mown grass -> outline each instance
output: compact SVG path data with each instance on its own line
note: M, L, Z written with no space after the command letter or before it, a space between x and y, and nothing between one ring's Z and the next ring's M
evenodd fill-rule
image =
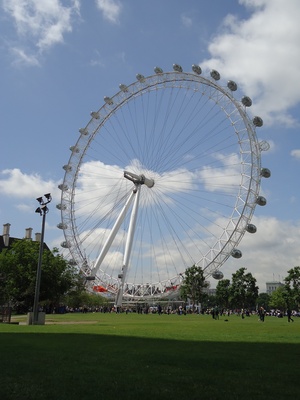
M1 400L86 399L173 399L210 399L214 400L257 399L300 399L299 372L300 340L300 318L293 323L288 323L286 318L267 317L263 324L254 316L243 319L236 316L214 320L209 316L189 315L185 316L171 315L111 314L89 314L48 315L44 326L35 326L4 324L0 325L0 396ZM19 317L20 322L26 318Z

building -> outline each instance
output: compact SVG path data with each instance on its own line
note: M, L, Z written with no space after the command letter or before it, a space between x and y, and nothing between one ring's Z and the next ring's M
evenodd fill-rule
M6 248L10 248L13 242L17 240L21 240L24 239L28 240L32 240L32 228L26 228L25 230L25 234L24 238L20 238L12 237L10 234L10 228L11 224L7 223L3 225L3 233L0 237L0 252L2 252L2 250ZM41 242L41 233L36 233L35 236L35 241L37 242ZM44 243L44 250L49 250L48 246Z
M278 281L274 281L272 282L266 282L266 292L269 296L270 295L280 287L284 286L284 284Z

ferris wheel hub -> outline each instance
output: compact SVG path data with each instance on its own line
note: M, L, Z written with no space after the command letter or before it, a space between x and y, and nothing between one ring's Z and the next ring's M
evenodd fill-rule
M148 188L152 188L153 187L155 182L154 181L152 178L146 178L144 174L138 175L131 172L125 171L124 172L124 177L129 180L131 181L136 185L140 185L145 184Z

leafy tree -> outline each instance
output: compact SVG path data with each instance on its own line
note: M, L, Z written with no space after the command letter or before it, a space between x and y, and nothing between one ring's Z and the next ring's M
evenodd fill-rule
M290 307L294 307L299 308L300 302L300 267L298 266L297 266L287 271L288 272L288 276L284 279L287 299L287 306Z
M77 292L72 292L67 295L65 299L65 303L70 307L75 308L73 309L78 308L84 306L94 308L103 306L108 305L108 303L107 299L100 295L99 294L89 293L86 291L75 291Z
M219 281L216 288L216 296L217 302L220 307L229 308L230 300L230 280L228 279L223 279Z
M191 302L194 310L196 303L200 303L206 298L207 294L205 293L205 289L210 285L205 279L202 268L198 266L194 265L186 270L184 274L184 278L180 289L180 293L183 300L187 301L189 299Z
M6 303L7 301L8 295L6 286L5 281L6 283L6 274L2 273L0 273L0 305L2 305Z
M269 307L274 309L285 310L287 306L287 292L285 287L278 287L276 290L271 293L269 303Z
M202 311L207 310L205 309L210 309L216 305L218 304L217 299L215 295L208 294L204 297L202 298L201 303L201 307Z
M236 308L250 308L255 306L256 300L258 296L258 286L256 286L256 280L251 273L246 273L246 268L240 268L236 273L232 274L232 283L230 289L230 293L231 305Z
M10 303L25 312L32 307L34 298L37 267L38 263L39 249L40 243L24 239L15 241L9 249L4 249L0 254L0 275L5 277L1 282L2 296L3 300ZM78 274L76 270L65 261L59 253L57 249L51 251L44 249L42 261L41 279L40 294L39 298L41 303L49 303L58 304L66 293L76 285L78 278Z
M257 302L257 306L259 307L263 307L264 309L268 309L270 300L270 295L267 293L261 293L259 294L258 295Z

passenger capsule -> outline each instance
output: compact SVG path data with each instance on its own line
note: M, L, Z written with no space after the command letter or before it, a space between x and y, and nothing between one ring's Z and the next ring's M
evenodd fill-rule
M192 67L193 72L197 74L198 75L200 75L202 72L202 70L200 66L198 65L193 64Z
M60 184L59 183L58 188L63 191L67 191L69 189L67 185L65 184Z
M70 148L69 148L72 153L79 153L79 148L76 146L70 146Z
M237 86L236 82L235 82L231 80L229 80L227 84L227 86L231 91L235 91L237 90Z
M217 270L213 272L212 277L217 280L223 279L224 275L220 270Z
M221 77L219 72L215 70L212 70L210 73L211 77L215 80L218 81L216 80L220 80L220 76Z
M183 71L182 67L178 64L173 64L173 70L176 72L181 72L179 73L183 72Z
M67 229L68 228L67 224L60 222L61 223L57 224L57 228L62 229Z
M269 178L271 175L271 171L267 168L262 168L261 171L261 176L265 178Z
M268 151L270 148L270 144L266 141L263 141L259 142L259 147L261 151Z
M120 90L124 92L128 92L128 87L124 84L120 84L119 86Z
M97 119L101 118L100 117L99 112L91 112L90 114L92 118Z
M263 126L263 121L261 117L257 116L256 115L253 119L253 123L256 127L260 127Z
M63 166L63 168L66 172L70 172L72 169L72 167L68 164L67 164Z
M250 233L256 233L257 229L257 227L253 224L248 224L246 228L246 231Z
M162 74L163 72L163 70L159 67L155 67L154 70L155 73L158 74Z
M60 210L66 210L67 208L66 204L65 204L60 203L56 205L56 208Z
M145 77L141 74L137 74L136 77L138 81L142 83L145 82Z
M265 206L267 203L267 202L266 198L262 196L258 196L257 200L256 201L257 204L261 206Z
M79 131L81 135L88 135L89 132L88 131L86 128L80 128Z
M244 106L246 107L250 107L252 105L252 101L250 97L246 96L244 96L241 101Z
M71 244L69 242L65 241L61 243L61 247L66 248L70 248L71 246Z
M238 249L233 249L231 253L232 257L237 258L237 259L242 257L242 252Z
M113 103L113 101L110 97L106 96L105 95L104 100L108 105L112 105Z

